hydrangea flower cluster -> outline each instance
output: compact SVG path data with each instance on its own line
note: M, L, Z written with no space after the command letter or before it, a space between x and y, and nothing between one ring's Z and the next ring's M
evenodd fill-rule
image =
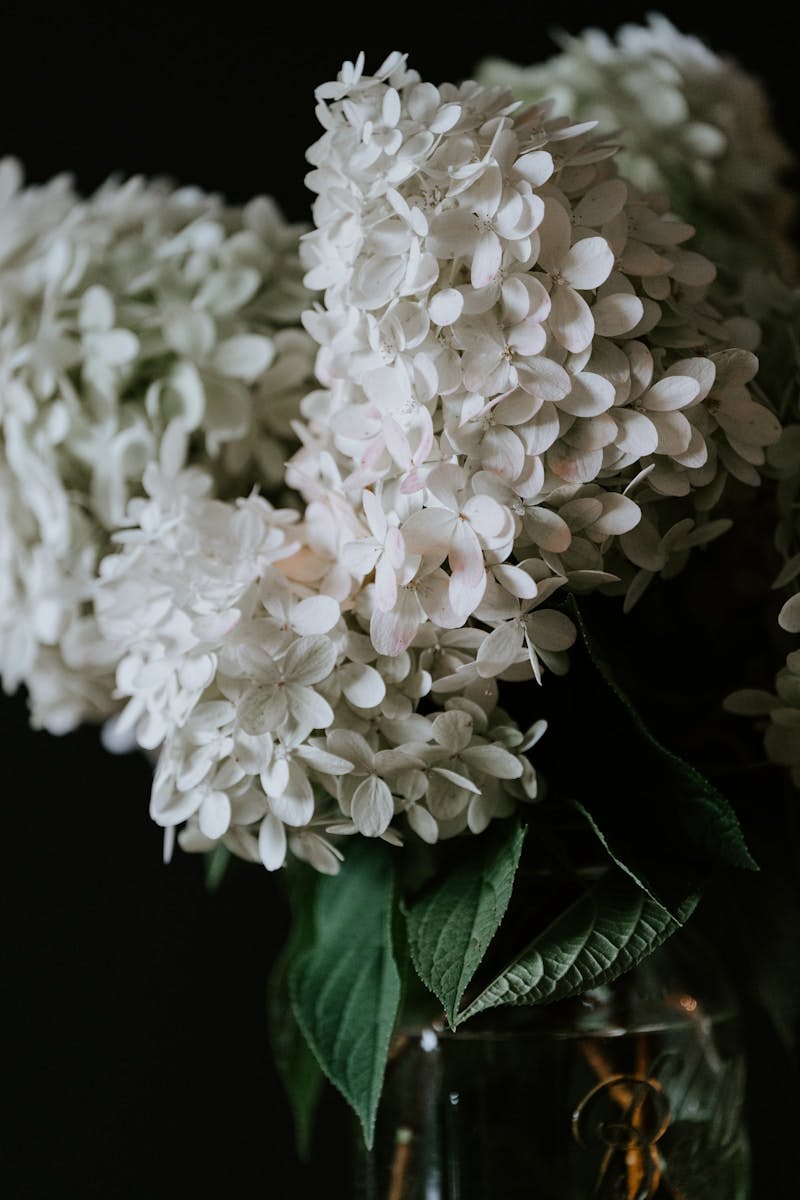
M7 159L0 166L0 572L1 584L0 671L6 691L27 685L34 724L62 733L84 720L106 717L116 706L112 693L116 651L99 633L90 605L99 557L109 549L108 534L123 522L129 497L139 491L145 465L156 460L165 427L177 416L190 436L188 461L212 463L218 492L239 491L254 479L278 485L292 437L290 424L314 367L311 342L299 326L299 312L308 303L297 256L298 228L287 225L271 200L260 197L238 211L197 190L141 181L110 182L88 199L79 198L66 177L42 187L23 187L19 165Z
M103 560L95 604L100 632L121 651L116 684L127 702L111 733L118 738L133 728L140 746L160 749L151 799L151 816L166 829L168 851L177 825L184 849L205 851L220 841L238 855L274 870L283 864L287 847L325 873L336 873L342 855L326 834L377 836L398 844L404 826L429 843L468 829L480 833L493 817L509 815L519 799L536 798L538 777L524 753L544 731L539 722L524 737L497 707L493 686L437 704L429 699L440 681L474 660L488 633L477 629L446 631L428 626L407 650L389 657L378 654L368 635L372 585L360 591L336 565L340 544L358 536L358 521L346 506L335 513L311 503L302 522L296 509L276 509L257 494L229 503L212 498L210 476L197 468L183 469L185 432L175 421L163 438L161 460L145 470L146 496L129 503L130 527L114 536L122 551ZM346 583L348 603L335 596Z
M736 278L750 253L752 264L791 262L788 236L795 200L780 180L794 159L771 122L768 101L759 83L730 60L718 56L697 38L680 33L664 15L651 14L644 26L625 24L613 39L597 28L557 38L563 51L545 63L522 67L499 59L485 60L477 74L483 83L508 85L527 104L551 97L556 114L598 120L601 132L620 138L620 168L641 190L668 192L682 213L698 225L698 243L717 265L729 267Z
M518 114L510 91L475 84L432 86L394 53L371 78L360 59L316 91L323 136L309 151L316 228L301 242L306 286L324 297L303 319L317 343L317 388L304 397L295 427L302 444L285 473L307 506L303 515L272 508L257 496L221 503L202 474L184 471L180 424L170 433L160 464L147 469L145 498L130 501L119 554L104 561L95 601L101 632L118 649L117 689L128 701L123 717L145 745L163 744L152 796L152 815L190 849L206 849L221 839L233 851L275 869L290 849L325 872L337 870L336 836L356 833L396 841L409 832L429 842L467 830L477 833L537 790L535 770L524 755L543 731L539 721L525 734L498 709L498 681L541 679L545 669L563 673L576 629L552 600L559 591L614 586L633 601L654 574L677 569L691 548L726 528L708 517L730 474L752 484L781 425L748 391L757 360L731 345L728 326L705 298L714 267L685 245L693 229L619 177L610 146L593 136L593 124L551 117L548 104Z

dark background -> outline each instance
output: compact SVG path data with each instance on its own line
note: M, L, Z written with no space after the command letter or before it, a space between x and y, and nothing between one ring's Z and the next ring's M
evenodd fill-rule
M5 956L4 1085L12 1116L2 1124L2 1190L8 1198L185 1197L201 1190L229 1197L347 1195L342 1165L350 1126L336 1097L325 1099L312 1167L297 1173L287 1112L272 1068L265 1034L264 997L268 968L285 933L286 915L271 880L254 867L237 872L216 898L205 894L201 861L181 855L163 868L160 833L147 818L149 771L143 759L106 757L91 729L60 739L30 732L22 699L2 701L5 793L2 804ZM395 47L410 51L412 64L433 81L464 78L485 53L531 62L553 52L546 30L554 23L576 33L591 22L611 31L624 19L642 19L647 6L573 4L560 8L487 6L473 16L447 6L440 14L451 26L438 40L430 33L431 11L392 8L384 32L373 23L320 29L307 6L286 11L296 30L262 6L252 13L231 4L217 5L214 17L174 5L167 13L120 3L104 14L53 5L18 7L5 25L0 86L0 152L19 156L32 182L69 169L87 191L113 173L165 174L242 202L257 192L273 193L292 219L307 217L303 149L317 137L312 90L363 47L373 68ZM684 31L698 33L763 79L774 100L776 123L793 146L800 149L800 108L796 105L796 17L787 23L774 4L734 9L685 4L664 9ZM776 1143L791 1135L790 1079L779 1049L759 1013L751 1015L751 1101L755 1119L757 1199L794 1193L791 1149Z

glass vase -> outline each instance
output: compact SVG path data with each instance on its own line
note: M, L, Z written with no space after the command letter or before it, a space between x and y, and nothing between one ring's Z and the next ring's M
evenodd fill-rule
M745 1062L736 1001L706 949L690 937L674 938L627 976L575 999L542 1007L497 1009L451 1033L442 1020L408 1026L394 1039L372 1152L356 1148L356 1196L362 1200L659 1200L745 1200L749 1193L749 1155L743 1115Z

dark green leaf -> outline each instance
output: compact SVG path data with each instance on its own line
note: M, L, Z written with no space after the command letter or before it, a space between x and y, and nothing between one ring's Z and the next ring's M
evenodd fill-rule
M390 849L381 843L353 844L338 877L321 877L316 883L313 907L313 935L311 945L289 968L289 990L297 1021L323 1070L352 1106L361 1121L367 1146L371 1146L376 1113L400 995L400 978L393 951L391 932L394 900L394 865Z
M648 896L627 875L613 871L582 895L529 943L525 950L486 987L460 1016L466 1020L487 1009L501 1005L527 1005L551 1002L582 993L616 978L649 954L679 927L679 923L659 904ZM693 906L687 903L684 912L687 917Z
M604 737L613 729L615 757L618 761L613 778L598 777L596 785L580 787L580 808L616 863L677 918L683 903L697 891L711 871L721 865L757 870L744 839L738 819L727 799L695 768L659 742L619 684L596 635L588 629L585 616L572 596L568 604L578 627L585 653L583 661L576 664L582 692L596 709L602 708Z
M407 916L411 955L418 975L441 1001L451 1026L455 1027L461 999L502 919L509 902L525 833L516 822L497 822L470 847L462 865L429 887L410 909Z
M289 995L288 976L291 964L311 946L313 932L313 907L315 890L318 878L312 871L301 867L298 872L301 876L293 890L293 920L289 938L273 967L268 986L268 1021L272 1051L278 1073L286 1091L293 1114L298 1155L304 1160L308 1158L315 1114L324 1078L321 1069L296 1020Z

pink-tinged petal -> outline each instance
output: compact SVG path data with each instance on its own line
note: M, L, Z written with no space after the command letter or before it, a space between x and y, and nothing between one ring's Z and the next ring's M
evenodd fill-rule
M572 236L572 228L570 217L565 209L556 199L549 197L545 201L545 213L538 230L540 240L539 263L547 273L554 273L559 270L562 262L569 249Z
M380 704L386 695L386 686L382 677L376 669L368 665L356 663L347 663L338 671L338 678L343 692L347 699L357 707L371 709Z
M394 815L394 801L390 790L386 782L374 775L370 775L356 789L353 796L351 809L353 822L361 833L367 837L379 837L388 827Z
M337 657L336 647L330 639L320 634L300 638L291 645L281 665L285 679L293 683L309 686L322 681L329 676L335 665Z
M603 465L603 449L583 451L576 450L562 442L547 451L547 464L552 471L567 483L578 484L592 482L597 476Z
M493 230L487 229L479 236L473 255L471 269L471 283L473 287L479 289L487 286L494 281L500 269L502 261L502 245L497 235Z
M673 374L661 379L648 391L643 401L643 405L647 410L657 412L665 412L684 408L691 404L699 394L700 390L699 382L692 377Z
M397 599L397 577L394 569L388 561L384 554L377 563L375 574L375 601L378 609L383 612L387 612L393 608Z
M574 644L576 637L576 630L574 624L565 614L552 610L535 610L524 619L528 635L535 646L542 651L559 651L566 650Z
M403 565L405 558L405 545L403 537L398 528L390 526L387 532L385 543L385 554L387 560L392 567L397 570Z
M642 458L654 453L658 444L658 432L652 421L644 414L628 408L617 408L614 413L618 428L618 434L615 440L615 445L626 454Z
M384 613L376 608L373 613L370 624L370 635L373 646L378 653L390 657L394 657L402 653L412 642L424 617L424 613L417 597L406 588L401 588L398 593L397 602L393 611Z
M519 438L510 430L500 425L488 428L481 444L481 458L483 467L509 483L515 480L521 473L525 464L525 448Z
M553 288L551 295L552 306L549 322L552 331L556 339L564 348L573 353L580 353L590 345L594 334L594 323L590 309L585 300L571 287L565 284L560 284Z
M469 587L476 587L485 576L485 565L483 552L476 533L467 519L457 518L453 532L448 555L453 575ZM491 497L480 497L480 499L491 501ZM492 502L498 508L502 507Z
M444 558L451 542L459 519L455 512L445 508L429 507L417 511L407 518L402 527L402 533L406 548L412 554L432 555L438 553Z
M482 643L477 653L476 660L478 672L482 678L491 678L499 676L518 660L523 644L523 630L518 621L510 621L497 626Z
M231 817L231 805L228 796L223 792L214 790L206 793L198 811L198 819L201 832L211 840L217 840L225 834L229 826Z
M268 813L263 819L259 828L258 845L258 851L261 861L268 871L273 871L283 866L286 855L287 842L285 828L282 822L273 813Z
M292 628L301 636L306 636L327 633L335 626L341 614L340 606L332 597L321 595L305 598L297 603L292 611L291 622Z
M327 701L317 692L313 688L292 683L286 685L288 711L299 728L309 730L326 728L332 724L334 719L333 711Z
M561 264L560 273L564 280L573 287L582 290L594 289L600 287L608 277L614 266L614 255L607 241L601 237L589 237L578 241L572 246Z
M463 509L463 515L467 517L471 526L477 534L486 538L492 538L498 536L503 530L507 522L507 509L490 496L483 494L477 494L465 502Z

